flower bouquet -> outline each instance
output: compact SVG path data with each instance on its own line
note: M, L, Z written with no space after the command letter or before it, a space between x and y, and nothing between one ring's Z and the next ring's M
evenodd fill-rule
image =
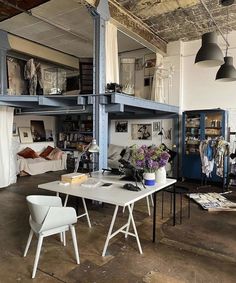
M143 169L145 173L154 173L152 174L144 174L144 178L146 186L147 185L154 185L155 183L155 173L158 169L163 167L167 164L170 157L170 156L166 151L164 146L163 145L157 146L151 145L153 146L142 145L141 147L137 147L136 145L132 147L131 164L137 168L142 169Z

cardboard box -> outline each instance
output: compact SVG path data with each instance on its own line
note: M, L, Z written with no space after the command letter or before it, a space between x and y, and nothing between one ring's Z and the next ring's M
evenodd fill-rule
M67 174L61 175L61 181L67 183L67 182L71 184L79 184L87 180L88 178L89 177L85 174L77 173L69 173L71 174Z

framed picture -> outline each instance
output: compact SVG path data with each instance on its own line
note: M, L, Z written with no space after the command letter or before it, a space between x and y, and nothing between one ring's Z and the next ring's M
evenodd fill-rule
M13 123L12 132L13 135L17 135L17 132L16 123Z
M18 130L19 128L19 132L20 142L23 143L32 143L33 141L31 130L31 128L29 127L19 127Z
M161 123L159 122L153 122L153 131L158 132L161 130Z
M31 129L33 137L33 141L35 142L39 142L46 141L46 132L44 126L44 121L36 120L31 120Z
M115 121L115 132L128 132L128 121Z
M132 124L131 127L131 138L134 140L152 140L152 124Z

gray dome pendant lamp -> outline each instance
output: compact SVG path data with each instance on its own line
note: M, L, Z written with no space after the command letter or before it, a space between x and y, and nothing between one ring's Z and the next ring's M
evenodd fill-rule
M224 59L224 64L222 64L217 72L215 80L221 82L229 82L236 81L236 70L234 66L233 65L233 57L229 56L228 57L228 52L229 44L227 40L228 38L228 30L227 28L226 39L226 53ZM227 26L229 22L229 11L227 8Z
M226 62L222 65L221 66L217 72L215 81L225 82L236 81L236 70L234 66L233 65L233 57L227 56L227 53L225 57L224 58L224 62Z
M223 56L223 54L221 50L217 44L217 36L216 32L209 32L202 35L202 45L197 54L195 60L195 64L202 67L213 67L221 65L224 63Z

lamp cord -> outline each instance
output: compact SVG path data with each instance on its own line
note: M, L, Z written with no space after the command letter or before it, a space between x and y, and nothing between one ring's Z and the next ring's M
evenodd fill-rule
M209 15L212 21L215 25L220 34L226 43L228 49L229 45L230 46L227 39L224 35L220 28L216 22L214 18L208 8L203 0L200 0L201 3Z
M227 6L227 18L226 33L226 40L228 43L228 39L229 27L229 9ZM226 44L226 55L225 55L227 58L229 44Z

